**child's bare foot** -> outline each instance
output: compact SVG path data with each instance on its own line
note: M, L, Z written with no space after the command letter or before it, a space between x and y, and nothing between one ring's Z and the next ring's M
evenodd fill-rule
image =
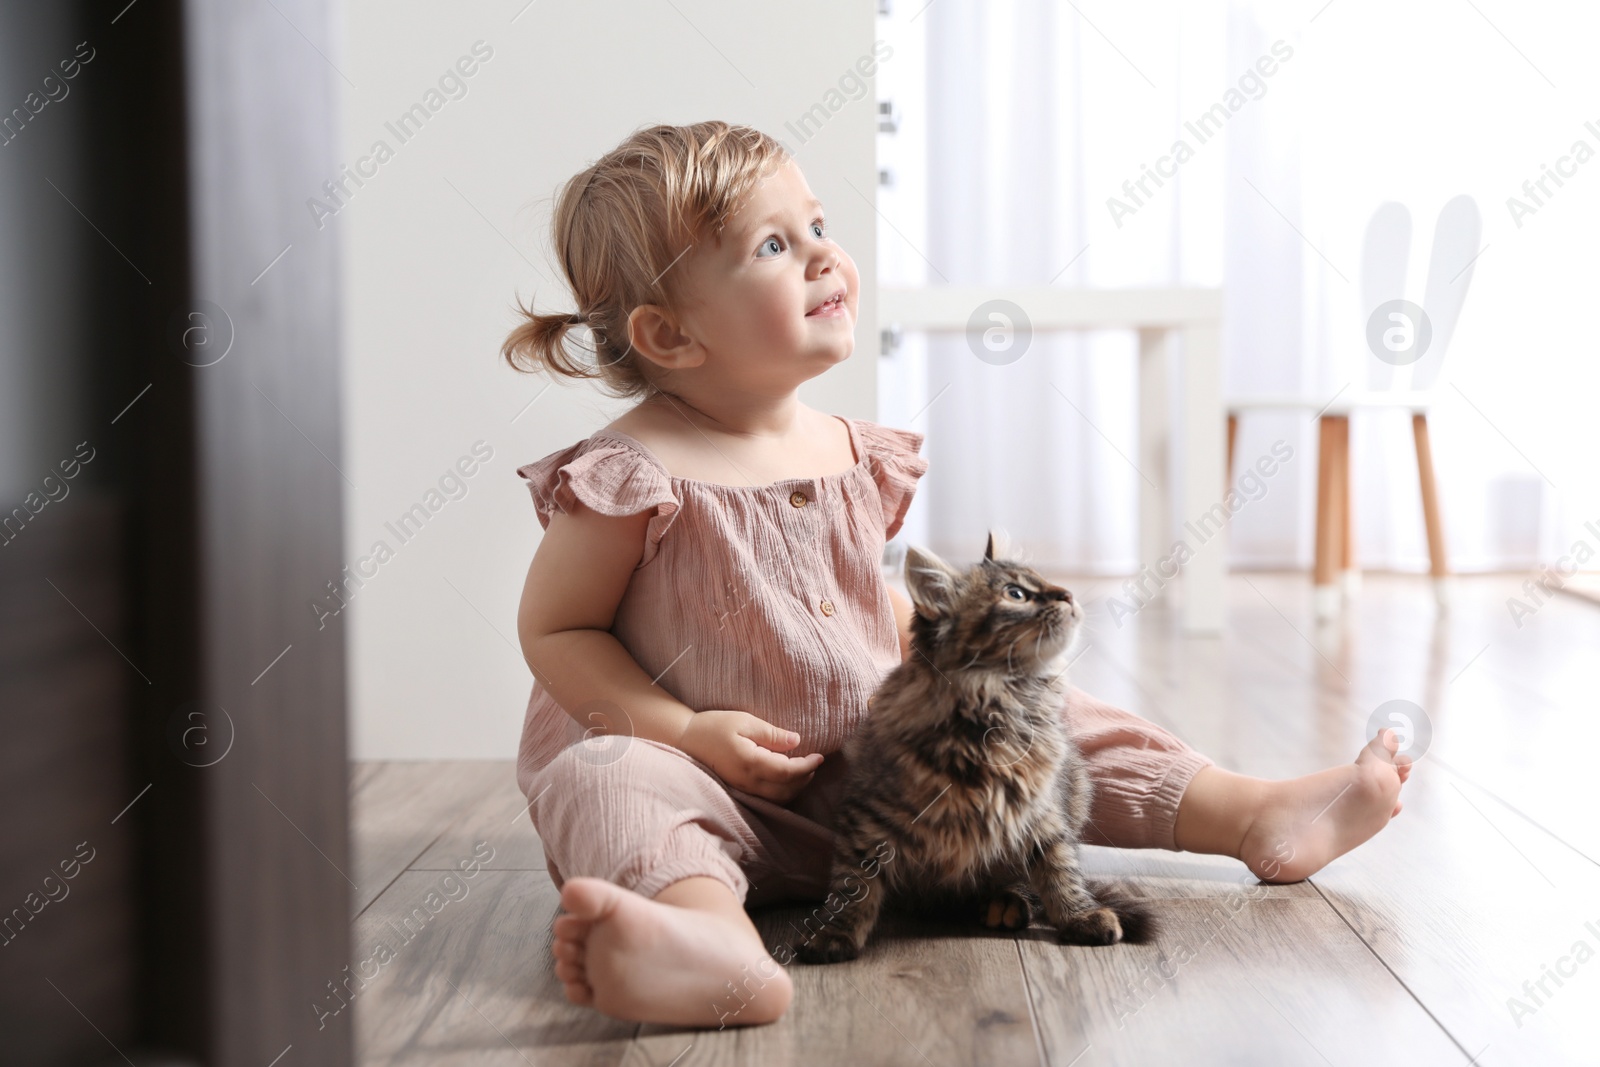
M652 900L598 878L576 877L562 884L561 901L565 913L554 922L556 971L571 1002L586 1005L623 1020L704 1027L766 1023L781 1017L792 999L792 985L786 971L771 958L735 895L718 880L698 876L671 885Z
M1289 780L1264 783L1255 813L1240 843L1238 856L1262 881L1276 883L1301 881L1376 834L1400 811L1399 793L1412 768L1410 758L1396 755L1397 741L1394 731L1385 729L1357 755L1356 763Z

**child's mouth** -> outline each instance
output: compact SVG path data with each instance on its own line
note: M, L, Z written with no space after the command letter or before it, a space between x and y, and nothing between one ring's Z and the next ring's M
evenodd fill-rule
M807 313L806 317L830 317L842 314L844 307L845 291L840 291Z

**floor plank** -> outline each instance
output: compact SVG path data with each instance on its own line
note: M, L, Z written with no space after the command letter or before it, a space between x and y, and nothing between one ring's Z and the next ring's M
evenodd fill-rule
M788 970L796 988L792 1010L774 1025L706 1033L646 1026L638 1040L647 1062L665 1063L691 1039L695 1040L694 1064L796 1063L863 1063L925 1065L985 1063L1024 1065L1042 1062L1028 1012L1024 979L1013 937L952 929L893 915L884 922L858 960L829 966L794 965ZM789 942L806 914L804 909L765 909L755 919L770 950Z
M1206 857L1112 853L1101 874L1118 872L1153 902L1162 929L1154 945L1089 948L1052 944L1046 931L1020 943L1046 1051L1052 1064L1247 1063L1466 1063L1466 1057L1311 886L1269 887L1254 883L1235 862Z
M1438 1063L1529 1064L1593 1062L1600 1024L1588 1021L1600 986L1600 838L1588 787L1600 738L1600 610L1565 597L1516 626L1504 604L1521 586L1514 578L1462 579L1454 611L1438 616L1425 581L1372 575L1342 618L1320 627L1311 618L1310 584L1302 575L1234 574L1226 587L1227 633L1214 639L1183 636L1169 605L1154 605L1118 627L1104 608L1121 583L1068 582L1092 603L1088 635L1070 677L1089 692L1165 725L1230 769L1277 778L1350 760L1367 738L1372 713L1392 698L1416 703L1434 736L1405 793L1406 810L1377 838L1300 886L1257 887L1237 861L1183 854L1086 849L1086 864L1097 878L1124 881L1153 901L1164 928L1153 946L1062 947L1042 928L1018 938L892 919L862 959L843 966L791 968L798 995L788 1016L772 1026L717 1031L625 1026L566 1004L549 966L550 923L558 903L509 761L465 764L384 764L353 767L357 880L377 898L357 922L357 946L400 937L396 927L460 862L494 849L466 896L445 906L356 1001L363 1063L1021 1063ZM758 913L757 924L772 945L801 911ZM1512 997L1535 1009L1513 1017Z
M1456 662L1443 669L1452 677L1434 680L1428 712L1436 727L1433 754L1464 778L1469 779L1596 862L1600 862L1600 822L1595 821L1589 785L1593 753L1600 750L1600 655L1600 610L1584 601L1558 597L1518 627L1504 606L1504 596L1483 596L1465 616L1447 622L1460 648ZM1421 651L1418 637L1391 630L1392 648Z
M386 762L365 766L356 763L352 791L352 878L357 887L352 894L352 914L359 915L392 881L423 853L457 817L483 803L493 792L497 774L485 773L486 761L421 761L413 762ZM486 765L500 770L503 766L495 761Z
M1517 633L1503 609L1506 582L1466 583L1466 601L1444 618L1402 581L1371 582L1341 624L1317 628L1298 583L1264 576L1252 591L1266 610L1234 609L1216 664L1193 670L1180 642L1146 631L1134 645L1100 648L1108 681L1139 679L1137 695L1180 719L1179 730L1209 751L1226 750L1235 769L1266 775L1297 773L1341 757L1365 739L1369 714L1387 699L1414 699L1433 726L1434 738L1405 792L1406 811L1376 839L1333 864L1314 880L1330 903L1456 1041L1483 1063L1583 1062L1600 1040L1600 1025L1583 1021L1600 981L1579 969L1564 988L1533 1015L1512 1016L1510 997L1532 1005L1521 984L1542 977L1544 966L1600 948L1600 872L1588 858L1595 827L1584 793L1597 723L1580 709L1594 702L1596 664L1584 651L1600 640L1600 614L1580 605L1549 605L1540 621L1551 626L1545 634ZM1239 683L1230 715L1204 713L1208 681L1221 676Z
M483 864L489 870L545 870L546 864L542 848L528 812L528 802L517 789L513 763L481 765L482 773L493 787L487 796L461 813L419 858L410 864L411 869L451 869L461 857L471 855L480 842L487 842L493 847L493 856Z
M594 1067L621 1063L638 1028L568 1004L550 965L551 926L559 898L545 871L481 871L471 878L440 871L405 871L357 921L355 943L362 959L379 958L379 945L387 946L392 957L355 999L358 1046L363 1064L528 1064Z
M1581 941L1579 953L1600 959L1600 868L1543 831L1502 808L1476 787L1425 760L1407 787L1406 810L1383 834L1317 876L1316 886L1394 973L1483 1065L1593 1062L1600 1043L1600 1021L1592 1007L1600 998L1600 962L1568 960L1560 986L1548 979L1543 992L1525 990L1524 983L1537 982Z

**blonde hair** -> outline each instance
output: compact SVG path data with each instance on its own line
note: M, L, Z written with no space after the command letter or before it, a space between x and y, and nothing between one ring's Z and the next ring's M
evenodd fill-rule
M629 340L628 317L635 308L648 304L673 307L673 266L701 237L715 237L753 187L789 157L778 141L750 127L711 121L680 127L661 125L641 129L564 185L556 200L552 223L553 247L578 306L576 313L541 315L517 302L522 318L501 347L511 367L529 373L540 371L576 379L596 379L615 397L644 397L655 390ZM588 327L591 361L578 358L568 348L568 332L578 326Z

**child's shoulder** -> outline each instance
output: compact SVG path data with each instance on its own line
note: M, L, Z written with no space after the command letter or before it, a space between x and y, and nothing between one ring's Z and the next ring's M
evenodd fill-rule
M637 442L598 432L516 469L531 493L540 525L547 529L555 513L574 514L580 504L593 513L614 518L651 512L646 545L641 564L654 556L656 546L681 507L667 470Z
M640 403L606 425L603 430L619 433L643 446L669 470L676 472L680 468L672 461L681 459L687 436L693 433L692 428L680 417L665 416L653 405Z

